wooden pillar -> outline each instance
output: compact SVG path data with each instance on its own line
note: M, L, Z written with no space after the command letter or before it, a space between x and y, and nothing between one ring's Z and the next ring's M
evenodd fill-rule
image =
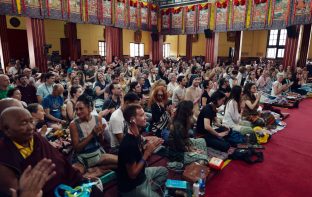
M67 49L69 50L67 54L68 54L71 60L76 60L80 58L79 56L80 44L77 39L77 30L76 23L69 22L64 25L65 35L67 43Z
M47 54L45 54L44 49L45 44L46 44L45 38L44 23L44 19L26 18L27 37L28 43L29 58L30 66L31 68L38 67L41 73L42 72L46 72L47 70Z
M297 63L297 66L301 67L306 66L306 62L308 54L310 43L311 25L312 24L307 24L303 26L302 38L300 52L299 59Z
M150 40L151 40L150 55L150 60L151 58L154 64L158 64L161 59L162 61L163 57L163 35L161 35L158 33L150 33L152 34Z
M296 31L291 33L293 35L290 37L288 36L289 34L289 32L286 39L286 41L284 54L283 63L284 67L290 66L293 68L295 68L299 55L299 51L298 49L300 44L299 41L301 39L299 39L301 31L300 25L298 25L291 30L291 32L292 31ZM289 31L290 30L286 30Z
M121 28L111 27L107 26L106 28L105 26L105 32L106 50L106 59L107 63L111 63L113 61L113 57L116 56L120 58L121 58L123 54L123 50L122 43L123 45L122 36L122 30Z
M219 33L212 33L212 36L208 38L206 38L206 44L205 57L205 61L206 63L210 63L213 66L216 62L217 64L218 51Z
M0 15L0 48L1 68L5 69L8 64L10 60L9 45L8 37L7 28L6 18L5 15Z
M241 31L236 31L235 41L234 52L234 60L233 58L234 63L238 63L236 62L241 60L241 52L242 44L243 36L243 32Z
M186 42L186 56L187 60L192 60L192 39L193 35L187 35Z

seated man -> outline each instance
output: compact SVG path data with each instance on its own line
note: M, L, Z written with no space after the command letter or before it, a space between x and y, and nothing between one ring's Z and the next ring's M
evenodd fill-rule
M46 119L47 117L48 122L55 123L61 123L63 124L67 122L62 118L62 107L64 103L64 100L62 96L64 89L62 85L61 84L57 84L53 86L52 94L50 94L43 99L42 105L46 114Z
M104 110L108 109L109 111L109 112L105 117L106 120L108 121L110 118L112 113L117 109L118 109L121 104L120 98L122 95L122 91L121 86L117 83L113 83L109 85L109 90L111 94L111 96L106 100L104 102L102 110Z
M152 196L155 197L160 196L156 191L163 185L167 177L168 170L163 167L151 167L145 168L146 164L146 160L150 157L153 152L163 141L162 139L155 137L148 138L145 145L144 139L141 135L140 130L146 126L146 117L143 109L140 105L134 104L129 106L124 110L123 114L125 121L129 124L129 128L120 145L118 156L117 182L118 189L122 196L137 197L148 197Z
M48 141L41 137L38 133L34 132L35 127L34 127L31 115L27 110L19 107L9 107L2 112L0 119L1 129L5 136L0 141L0 192L8 195L10 194L9 187L18 190L18 181L23 171L29 166L34 166L44 158L50 159L55 166L56 175L48 181L43 188L43 196L54 196L54 189L61 183L73 186L79 184L82 180L80 173L72 168L72 167L60 153L50 145Z
M109 131L112 136L111 139L111 146L113 154L118 152L119 143L120 144L125 134L125 121L123 116L123 112L126 107L131 104L139 104L140 100L140 98L133 92L129 92L131 93L127 93L124 97L124 101L123 105L113 112L110 118Z

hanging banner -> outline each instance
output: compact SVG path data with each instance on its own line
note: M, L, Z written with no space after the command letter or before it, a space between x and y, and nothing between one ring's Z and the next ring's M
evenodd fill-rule
M291 24L293 25L302 24L306 24L311 22L311 15L312 7L311 9L312 3L311 5L311 0L294 0L293 3L293 11L291 20Z
M209 23L210 19L211 5L212 4L207 3L205 4L199 4L198 9L198 20L196 17L196 19L198 22L198 26L197 33L204 33L204 30L208 28L210 28Z
M0 3L0 13L3 14L17 14L17 8L16 1L12 0L1 0Z
M168 34L170 33L171 15L171 8L167 8L169 9L165 9L161 10L161 30L162 34Z
M171 20L171 23L170 34L181 34L183 29L183 12L182 7L177 7L179 8L174 8L172 9L171 18L172 16Z
M115 27L123 28L127 28L128 25L127 18L128 13L127 12L128 10L126 6L127 6L126 1L124 0L117 0L115 6Z
M150 7L150 14L149 27L150 25L149 29L152 30L157 30L158 28L158 17L157 13L158 9L157 5L151 4Z
M245 29L246 14L247 10L247 5L246 0L233 0L232 3L232 9L229 29L232 31L240 31Z
M98 7L100 7L99 3L98 5L98 0L87 0L85 5L86 9L86 21L88 21L90 23L95 24L99 24L99 20L98 15L99 17L99 12Z
M98 10L99 14L98 13L99 17L98 16L100 23L100 24L107 25L107 26L111 26L112 24L112 4L113 2L109 0L100 0L101 5L100 6Z
M68 6L68 18L70 22L79 23L83 22L82 21L83 15L83 10L82 3L83 5L83 0L67 0Z
M149 11L148 7L149 7L148 3L144 2L140 2L140 21L141 25L140 25L142 30L146 30L145 31L149 30Z
M273 29L278 29L285 28L288 24L289 18L290 20L289 14L290 16L290 1L288 0L273 0L272 3L271 13L271 17L269 27Z
M253 0L253 3L251 15L251 25L250 29L256 30L261 29L265 29L267 26L267 19L269 7L270 0Z
M44 10L44 16L47 18L56 19L63 20L61 19L67 18L67 14L66 14L68 10L68 1L70 0L53 0L55 1L49 0L44 0L43 3L45 9Z
M136 30L138 29L138 10L139 12L138 6L138 2L135 0L130 0L129 5L129 29Z
M185 12L184 16L185 20L184 18L185 26L185 34L196 34L197 31L196 26L196 10L195 5L191 6L187 6L184 8Z
M215 31L218 32L223 32L227 30L228 12L228 0L223 0L221 1L217 1L216 4L216 11L215 16L216 14L215 21Z
M25 1L21 1L22 5L22 15L34 18L44 18L44 14L43 9L42 0L23 0Z

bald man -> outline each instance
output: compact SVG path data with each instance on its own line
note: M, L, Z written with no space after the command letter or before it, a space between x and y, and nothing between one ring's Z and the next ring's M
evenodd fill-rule
M7 98L7 94L10 89L13 89L12 85L11 87L10 85L10 81L8 76L4 74L0 74L0 100L4 98Z
M62 154L52 147L47 140L40 136L40 134L36 133L31 114L25 109L18 107L9 107L2 112L0 119L1 129L5 135L0 141L0 192L9 195L9 188L18 189L18 181L22 173L29 165L33 167L44 158L50 159L55 166L56 175L48 181L43 188L43 196L54 196L53 190L61 183L66 184L71 186L75 186L81 182L82 178L79 172L73 169L71 165L67 161Z
M63 120L62 113L62 107L64 103L64 100L62 96L64 89L62 85L61 84L57 84L53 86L53 88L52 93L45 97L42 102L42 105L46 114L46 117L50 123L58 123L65 124L66 122L67 121Z

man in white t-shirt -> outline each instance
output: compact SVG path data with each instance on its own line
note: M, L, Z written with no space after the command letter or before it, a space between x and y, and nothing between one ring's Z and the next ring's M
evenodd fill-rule
M123 99L124 101L123 105L120 107L115 111L112 114L109 121L109 131L111 135L111 144L112 152L117 154L119 145L123 138L124 137L125 125L123 114L123 111L128 105L133 104L138 104L140 103L140 99L136 93L130 92L125 95Z

